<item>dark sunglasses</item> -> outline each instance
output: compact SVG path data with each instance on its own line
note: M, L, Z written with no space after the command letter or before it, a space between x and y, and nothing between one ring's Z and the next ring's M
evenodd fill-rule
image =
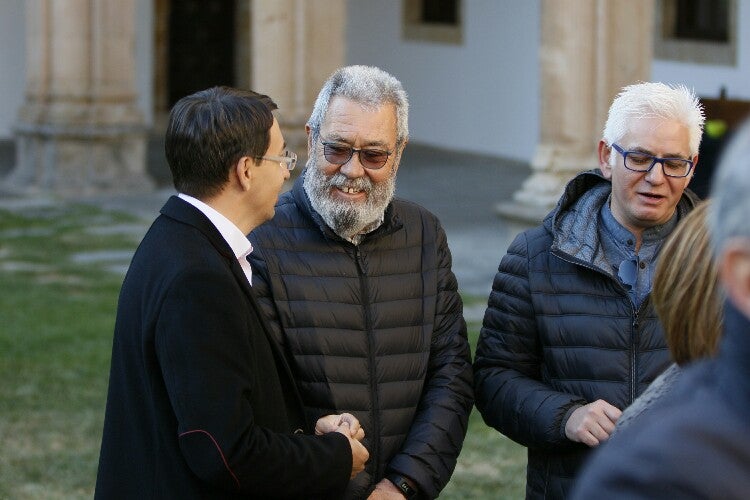
M356 149L344 144L329 142L323 142L323 152L327 161L333 164L339 165L343 165L350 161L356 151L359 156L359 160L363 167L369 169L374 170L382 168L386 163L392 152L375 149Z

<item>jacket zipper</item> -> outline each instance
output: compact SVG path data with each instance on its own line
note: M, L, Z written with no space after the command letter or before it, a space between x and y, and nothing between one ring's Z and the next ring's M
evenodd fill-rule
M562 260L574 265L577 265L591 270L603 275L613 281L619 286L626 296L631 304L633 316L631 324L630 360L631 362L629 387L630 399L630 403L634 402L636 391L636 373L637 351L636 347L638 342L638 321L640 308L636 309L629 297L629 294L622 284L600 269L590 265L581 260L569 256L560 252L550 252Z
M635 400L636 388L637 383L636 378L636 374L637 370L636 366L637 360L636 351L638 333L638 312L636 311L631 325L632 327L632 333L631 337L632 341L631 348L631 373L630 396L630 405Z
M370 456L373 457L374 471L370 477L375 478L380 477L380 463L377 458L379 454L379 445L380 437L379 433L380 425L379 398L377 388L377 383L375 366L374 345L374 340L371 334L372 326L372 319L370 314L369 301L369 295L367 289L366 276L363 269L359 247L355 246L354 251L360 285L362 294L365 324L365 333L367 337L368 347L369 383L373 401L373 431L367 431L372 433Z
M630 404L636 399L637 387L637 382L636 377L637 369L636 365L637 361L636 352L637 351L636 347L639 343L640 339L639 331L638 329L640 324L639 320L640 312L649 299L647 295L646 297L640 305L638 309L634 309L634 315L632 325L633 333L632 337L633 341L632 358L632 380L630 398Z

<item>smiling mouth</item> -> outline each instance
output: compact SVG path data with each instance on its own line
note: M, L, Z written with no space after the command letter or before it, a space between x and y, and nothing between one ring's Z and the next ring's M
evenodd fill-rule
M643 196L654 200L656 200L664 198L664 196L656 194L650 193L640 193L642 197Z
M363 190L351 187L338 187L336 188L343 192L349 194L359 194L359 193L363 192Z

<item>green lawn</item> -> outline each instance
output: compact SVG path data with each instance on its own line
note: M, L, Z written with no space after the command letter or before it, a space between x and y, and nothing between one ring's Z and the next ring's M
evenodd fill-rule
M107 385L111 342L117 298L128 254L134 250L148 223L125 215L77 205L61 204L50 206L28 207L22 210L0 210L0 380L0 499L62 499L91 498L93 493ZM524 489L525 450L484 425L475 410L472 415L468 435L454 475L441 498L522 498ZM476 343L478 324L472 323L469 328L472 346ZM487 299L466 297L467 302L481 302Z

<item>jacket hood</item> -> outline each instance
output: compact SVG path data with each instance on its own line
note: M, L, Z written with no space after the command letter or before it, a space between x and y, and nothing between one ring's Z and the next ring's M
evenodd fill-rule
M564 253L602 270L607 269L607 264L600 246L597 229L599 212L611 194L611 182L603 176L599 168L579 173L566 186L557 206L545 217L543 225L553 236L552 251ZM694 208L699 199L692 191L686 188L676 208L679 217L681 218Z
M560 198L557 203L555 208L545 217L544 226L551 228L558 225L560 218L567 212L573 209L574 204L587 192L596 188L599 190L606 190L606 198L611 190L611 182L602 175L601 170L597 168L583 172L577 175L567 183Z

